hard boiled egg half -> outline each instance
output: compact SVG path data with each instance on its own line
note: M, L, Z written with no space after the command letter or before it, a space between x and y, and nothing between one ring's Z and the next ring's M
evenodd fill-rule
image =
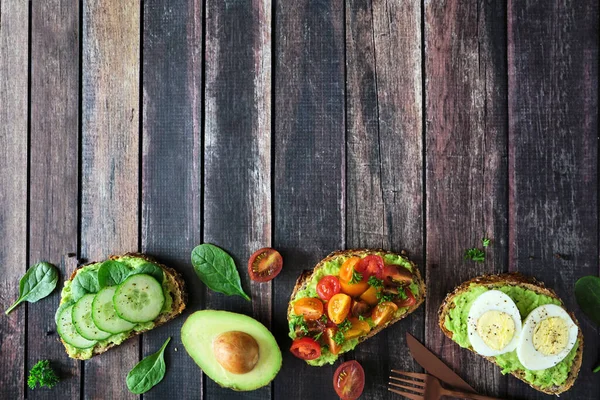
M496 290L489 290L478 297L473 303L469 311L467 322L467 326L469 338L472 347L475 352L483 356L494 356L513 351L517 346L522 327L521 317L518 309L513 300L503 292Z
M522 365L529 370L540 370L552 367L564 359L572 349L578 339L578 327L573 321L570 316L562 307L552 304L546 304L538 307L531 312L525 320L522 334L517 347L517 356Z

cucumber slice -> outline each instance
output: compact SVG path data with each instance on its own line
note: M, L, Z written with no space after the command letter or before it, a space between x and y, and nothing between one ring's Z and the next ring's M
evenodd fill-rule
M116 334L131 330L135 327L135 324L120 318L116 313L113 304L113 297L117 287L115 286L107 286L100 290L95 296L92 303L92 319L95 325L104 331Z
M74 304L72 312L73 324L77 332L86 339L93 340L103 340L113 335L112 333L101 330L95 325L92 319L92 301L94 300L95 294L87 294L82 297Z
M152 276L144 274L137 274L129 277L118 286L113 297L113 304L116 312L119 317L131 322L140 323L152 321L159 315L162 309L165 299L161 284Z
M72 319L72 315L73 305L72 305L65 308L60 315L58 319L57 327L57 331L61 338L67 343L79 349L84 349L89 348L95 345L98 342L94 340L89 340L80 335L76 330L73 324Z

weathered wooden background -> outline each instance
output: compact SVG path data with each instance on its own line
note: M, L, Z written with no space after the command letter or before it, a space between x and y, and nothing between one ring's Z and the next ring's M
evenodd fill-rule
M190 289L189 312L206 307L249 313L273 329L284 354L284 367L272 385L244 395L221 388L203 376L181 346L179 331L185 316L86 363L68 359L56 338L53 315L59 300L59 289L49 298L0 318L0 398L130 399L125 383L126 372L143 356L156 350L168 335L175 339L167 351L168 374L144 399L230 398L305 399L335 398L330 379L335 367L311 368L290 355L285 316L287 300L298 274L334 249L369 246L408 251L426 276L429 290L427 304L407 320L376 336L345 357L358 359L366 369L365 399L391 398L385 388L389 368L418 368L407 354L403 337L406 330L418 336L481 392L508 398L541 398L545 397L445 339L437 326L437 309L444 295L459 282L485 272L519 271L534 275L553 287L574 310L573 285L579 276L599 273L598 216L598 100L599 8L597 0L480 1L436 0L292 0L0 0L0 304L4 310L17 296L19 278L30 264L43 259L57 264L66 277L81 259L95 260L126 251L145 251L182 272ZM252 284L242 272L245 287L252 292L253 303L207 291L192 271L189 254L199 242L212 242L232 253L242 271L251 252L266 245L278 248L285 258L284 271L270 284ZM578 312L586 338L584 362L577 384L563 398L599 399L600 378L590 373L599 351L598 329ZM65 378L54 390L27 390L25 374L37 360L49 358ZM464 249L478 245L483 235L493 238L483 265L463 260Z

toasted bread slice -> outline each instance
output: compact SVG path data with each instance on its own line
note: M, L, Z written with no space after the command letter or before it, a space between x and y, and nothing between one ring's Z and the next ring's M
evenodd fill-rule
M290 298L288 309L288 321L293 313L293 307L292 303L298 292L305 289L310 281L313 275L320 269L324 267L325 263L339 257L350 257L354 256L363 257L367 255L374 254L384 255L388 254L398 256L409 262L412 268L413 282L417 284L419 290L417 295L415 295L416 303L408 308L407 311L398 317L389 321L384 325L373 328L367 335L359 337L358 341L360 343L375 335L381 331L409 315L419 307L424 301L426 294L426 287L418 268L414 263L407 258L404 252L400 254L380 249L350 249L333 252L319 262L312 270L305 270L298 278ZM344 353L341 351L338 356Z
M152 258L146 255L138 253L127 253L120 255L111 255L108 259L117 261L125 257L132 257L142 259L151 263L159 267L163 270L165 278L165 283L169 288L169 293L172 299L171 311L167 312L161 312L153 322L153 327L149 328L135 329L127 333L125 337L120 338L119 344L126 340L164 324L181 314L186 307L187 297L185 289L185 284L180 274L173 269L157 262ZM73 347L67 344L61 339L69 357L83 360L88 359L96 355L101 354L118 345L109 341L100 341L93 347L84 351L73 351ZM97 264L97 262L93 262L79 266L71 275L68 281L72 281L83 268L88 265ZM64 303L64 299L61 294L61 299L60 304Z
M445 320L450 310L455 307L454 298L459 295L468 291L472 284L485 286L490 289L508 285L519 286L532 291L538 294L543 295L559 300L563 308L565 308L564 303L553 290L546 288L544 284L531 277L528 277L518 273L508 273L496 275L486 275L477 277L465 282L460 285L452 292L448 294L439 309L439 325L446 336L452 339L454 333L445 327ZM559 386L543 387L538 387L525 380L525 375L524 371L518 370L511 373L513 375L537 390L552 395L557 395L567 390L572 387L578 375L582 363L583 345L583 335L577 319L573 313L569 313L573 321L579 328L578 341L579 343L577 352L565 383ZM497 365L496 360L492 357L484 357L489 361ZM472 347L468 347L469 351L473 351Z

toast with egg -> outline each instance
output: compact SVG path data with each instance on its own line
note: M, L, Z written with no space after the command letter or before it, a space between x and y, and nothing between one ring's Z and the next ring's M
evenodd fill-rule
M550 395L558 395L572 387L578 375L582 363L583 345L584 344L582 332L577 320L574 314L567 311L562 301L554 291L548 288L542 283L531 277L528 277L518 273L506 273L508 274L490 275L486 275L474 278L461 284L452 292L448 294L439 309L439 325L441 329L448 338L453 339L454 333L447 326L449 315L452 309L456 307L455 300L458 296L467 292L477 286L482 286L489 290L493 290L499 288L507 286L516 286L556 300L557 305L566 311L578 329L577 338L578 344L564 383L559 385L555 384L543 387L532 383L526 379L526 375L532 372L525 369L521 370L508 371L513 375L537 390ZM501 367L494 356L487 357L481 356L500 367ZM479 355L470 345L469 350Z

